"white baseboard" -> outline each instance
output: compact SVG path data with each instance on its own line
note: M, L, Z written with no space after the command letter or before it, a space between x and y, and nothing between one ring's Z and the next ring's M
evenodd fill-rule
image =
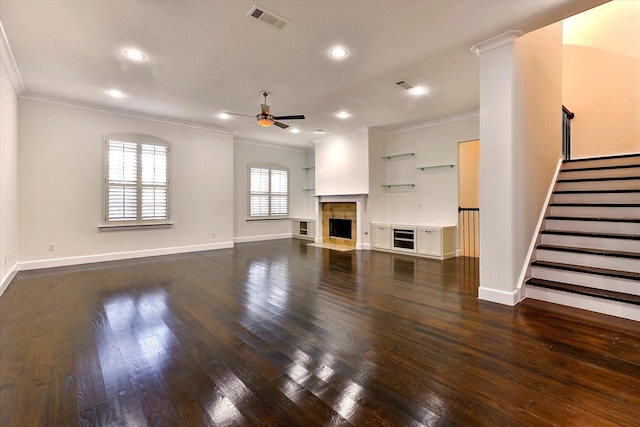
M22 271L46 268L67 266L101 262L139 258L184 253L233 248L234 242L224 242L221 243L184 246L153 249L135 251L100 254L61 258L21 262L17 264L18 271Z
M261 235L257 236L235 237L234 239L234 243L241 243L272 240L291 238L293 237L293 233L283 233L281 234Z
M11 282L17 273L18 272L17 265L18 264L14 264L14 265L2 279L0 282L0 297L8 287Z
M361 244L357 243L356 246L356 250L371 250L372 248L372 247L371 243L363 243Z
M503 291L490 288L482 287L478 287L478 299L497 303L510 306L515 306L522 299L520 294L520 290L516 289L512 291Z

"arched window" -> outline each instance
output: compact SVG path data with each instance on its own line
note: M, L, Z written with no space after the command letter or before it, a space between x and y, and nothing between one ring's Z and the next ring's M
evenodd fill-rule
M280 218L288 216L288 201L289 197L288 178L288 168L279 165L266 163L255 163L249 165L248 172L249 192L248 214L249 218Z
M105 137L104 146L104 225L111 226L157 224L168 224L170 219L170 143L146 134L112 134Z

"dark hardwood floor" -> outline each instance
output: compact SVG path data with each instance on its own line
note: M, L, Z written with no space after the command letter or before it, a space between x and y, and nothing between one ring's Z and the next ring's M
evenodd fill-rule
M464 257L443 262L371 251L338 252L306 245L302 240L280 240L238 245L233 249L19 273L0 300L0 426L227 426L372 426L467 425L471 426L544 425L581 426L640 425L640 327L639 323L528 300L514 308L477 300L478 261Z

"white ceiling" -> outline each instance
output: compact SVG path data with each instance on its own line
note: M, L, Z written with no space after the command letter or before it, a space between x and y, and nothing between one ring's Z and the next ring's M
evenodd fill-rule
M291 22L281 31L246 15L256 2L240 0L197 1L116 1L0 0L0 18L28 96L53 98L190 122L237 132L238 138L303 147L313 146L312 140L338 133L345 133L367 126L389 130L478 110L479 59L470 51L470 46L515 28L526 33L604 2L600 0L486 0L362 1L260 0L257 4ZM263 89L271 92L268 102L274 115L305 114L306 120L285 122L302 130L298 135L276 127L262 128L245 117L234 117L225 121L216 116L223 111L257 115ZM394 83L403 79L430 88L429 94L414 98ZM330 60L328 50L339 43L351 52L345 60ZM123 50L134 47L143 51L148 59L136 63L124 57ZM118 88L127 95L119 100L108 96L107 89ZM353 115L344 121L334 115L344 109ZM326 134L314 133L321 128Z

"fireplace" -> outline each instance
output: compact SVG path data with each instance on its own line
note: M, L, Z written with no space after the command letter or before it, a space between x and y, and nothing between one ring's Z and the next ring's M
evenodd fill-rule
M351 240L352 236L352 221L349 219L329 218L329 236L332 238L339 238L344 239Z
M354 195L323 195L317 196L316 213L316 233L315 243L323 244L338 245L356 249L366 249L369 241L362 238L367 234L362 228L364 225L364 213L367 194L356 194Z

